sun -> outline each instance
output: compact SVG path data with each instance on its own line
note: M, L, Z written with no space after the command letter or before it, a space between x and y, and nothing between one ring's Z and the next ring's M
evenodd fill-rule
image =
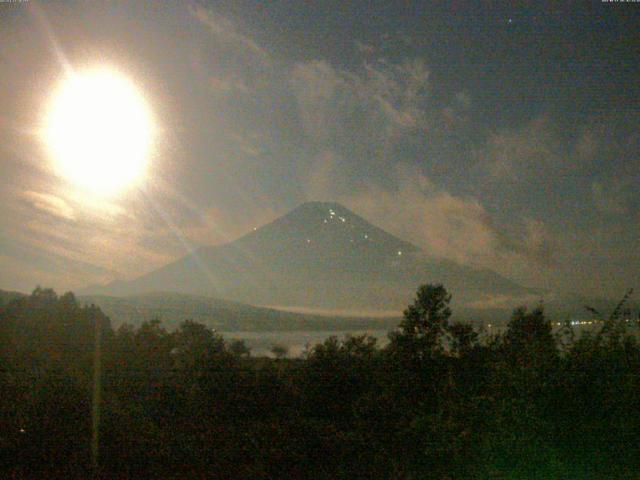
M153 133L153 120L147 102L128 78L114 70L105 67L75 72L65 77L53 94L46 116L44 132L45 141L52 155L57 172L78 186L98 195L110 195L132 186L144 178L151 149Z

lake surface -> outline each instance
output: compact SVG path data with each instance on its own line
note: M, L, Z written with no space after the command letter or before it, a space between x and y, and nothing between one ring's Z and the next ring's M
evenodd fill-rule
M379 330L362 330L340 331L331 330L319 331L291 331L259 332L245 331L219 332L227 340L243 339L250 349L253 356L272 356L270 350L275 345L283 345L289 349L288 357L299 357L308 346L313 346L324 341L331 336L335 336L342 340L346 335L356 336L365 334L375 337L380 348L388 344L388 330L377 329ZM576 339L586 332L596 333L602 326L600 322L586 321L576 322L572 326ZM481 337L502 333L507 325L485 324ZM554 334L558 332L561 324L553 321ZM479 331L477 324L475 330Z
M285 345L289 350L288 357L297 357L301 355L308 345L312 346L323 342L328 338L332 336L336 336L341 339L349 334L353 336L367 334L376 338L379 346L383 346L388 343L387 330L357 330L353 331L303 331L293 332L289 331L281 332L220 332L226 340L243 339L251 351L251 355L256 356L271 355L270 351L273 345Z

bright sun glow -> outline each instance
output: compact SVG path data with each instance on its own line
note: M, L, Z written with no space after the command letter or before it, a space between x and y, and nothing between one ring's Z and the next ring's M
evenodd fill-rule
M59 173L79 186L99 195L112 194L143 179L151 147L153 132L153 123L149 109L144 99L126 77L107 69L96 69L72 74L65 79L53 96L47 116L45 128L45 140L53 155Z

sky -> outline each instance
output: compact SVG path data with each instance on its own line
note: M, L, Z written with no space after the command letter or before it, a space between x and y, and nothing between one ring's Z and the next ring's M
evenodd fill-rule
M215 2L157 2L29 1L0 4L0 289L31 291L37 284L66 290L117 279L131 279L168 263L199 246L228 242L310 200L336 201L381 227L439 257L492 269L524 285L572 294L620 297L629 287L640 287L640 81L640 4L586 2L402 2L252 2L241 0ZM52 90L66 68L106 65L126 75L144 94L159 128L145 184L108 199L91 196L58 175L37 131Z

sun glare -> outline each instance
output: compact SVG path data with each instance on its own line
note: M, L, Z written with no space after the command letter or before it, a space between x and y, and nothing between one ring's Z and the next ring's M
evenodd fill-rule
M153 123L147 103L129 79L114 71L104 68L77 72L65 78L53 95L46 118L45 140L52 154L58 173L78 186L100 195L109 195L135 184L144 177L150 152L153 133Z

